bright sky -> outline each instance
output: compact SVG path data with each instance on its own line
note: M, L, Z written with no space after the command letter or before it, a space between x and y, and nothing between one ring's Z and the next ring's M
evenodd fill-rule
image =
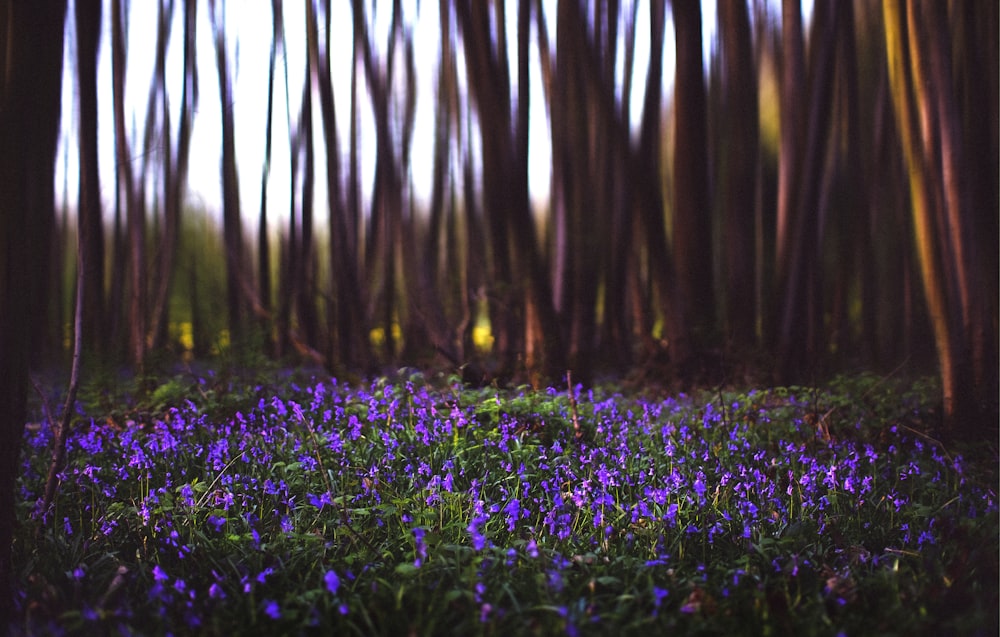
M271 9L269 0L229 0L225 25L229 44L242 213L249 222L255 220L260 208L260 185L264 153L268 66L271 36ZM189 200L212 211L220 211L221 120L213 35L208 2L198 1L197 36L199 95L193 124L189 176ZM418 202L429 199L433 142L434 85L439 50L437 3L404 1L404 13L413 30L418 78L418 107L410 176ZM155 52L156 3L143 0L132 3L129 17L125 108L133 141L132 152L138 173L145 150L140 148ZM76 129L75 30L72 5L68 11L61 145L56 178L57 198L67 191L73 204L78 190ZM110 50L110 5L105 1L98 78L100 167L106 218L114 211L114 148ZM275 220L287 215L290 179L289 158L289 116L285 108L285 81L280 57L276 77L272 155L269 188L269 212ZM341 149L346 156L349 107L352 35L351 16L347 3L334 2L340 12L332 19L331 58ZM530 132L530 189L536 202L548 197L550 156L548 118L543 101L535 45L533 39ZM304 11L302 2L284 3L287 51L288 85L292 127L298 117L305 67ZM182 3L176 3L175 24L168 51L167 74L173 131L178 125L182 75ZM638 12L632 122L639 120L648 56L648 5L643 1ZM375 137L370 101L362 87L360 137L364 189L369 189L374 173ZM703 0L705 63L715 36L715 0ZM664 53L665 91L670 92L674 65L673 33L668 11L667 39ZM389 3L379 3L373 29L377 42L385 43L389 17ZM323 147L317 138L317 203L326 202ZM545 8L551 43L555 40L555 0L545 0ZM508 3L508 37L514 39L516 31L516 3ZM314 109L314 126L318 136L322 131L318 110ZM510 57L516 58L516 44L509 44ZM464 86L463 67L459 67L460 83ZM156 145L147 152L162 152Z

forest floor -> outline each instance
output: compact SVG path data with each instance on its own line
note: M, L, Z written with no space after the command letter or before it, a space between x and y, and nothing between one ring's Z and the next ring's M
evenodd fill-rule
M83 387L68 441L68 458L52 507L42 515L35 510L44 492L52 430L40 411L26 433L18 490L18 529L14 547L21 634L377 634L538 635L555 634L996 635L1000 594L996 447L941 443L935 433L934 381L903 381L856 373L819 386L703 390L687 394L603 384L592 389L470 388L449 377L428 378L417 372L366 382L340 382L317 373L265 371L237 375L207 369L159 378L106 377Z

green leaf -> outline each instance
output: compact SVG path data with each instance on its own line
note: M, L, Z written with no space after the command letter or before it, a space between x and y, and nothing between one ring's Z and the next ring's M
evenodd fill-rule
M397 565L394 570L396 574L405 577L411 577L415 576L420 569L413 564L409 562L405 562Z

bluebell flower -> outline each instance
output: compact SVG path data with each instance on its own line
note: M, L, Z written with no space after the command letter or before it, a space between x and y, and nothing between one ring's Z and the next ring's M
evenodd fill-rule
M277 620L281 618L280 606L276 601L268 599L264 599L264 613L273 620Z
M340 578L334 570L328 570L324 576L324 583L327 590L331 595L336 595L340 586Z

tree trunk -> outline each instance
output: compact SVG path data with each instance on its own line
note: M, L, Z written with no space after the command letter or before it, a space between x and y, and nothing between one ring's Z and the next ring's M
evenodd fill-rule
M5 380L0 385L0 626L11 626L14 605L11 551L15 521L15 487L24 428L29 367L42 326L36 317L43 316L48 263L47 251L54 214L54 166L59 126L65 4L61 1L3 2L0 6L0 135L0 221L0 375Z
M227 289L225 293L231 344L236 348L245 347L244 320L245 299L243 274L243 241L235 147L235 135L232 96L229 73L226 38L224 27L224 16L218 16L214 0L210 12L213 18L220 103L222 138L221 178L223 191L223 226ZM221 13L225 13L224 4Z
M284 35L282 5L279 0L272 0L272 38L270 50L268 72L268 91L265 132L265 150L261 181L261 195L257 234L258 248L258 285L260 292L261 307L269 315L272 309L271 259L268 220L268 185L272 152L274 92L277 52L280 46L284 55ZM270 319L260 318L258 324L261 334L261 341L266 352L274 354L274 345L271 339L271 330Z
M756 196L758 149L758 97L749 16L745 2L722 2L718 14L722 48L723 122L719 132L723 147L720 168L724 201L723 224L726 345L744 350L755 345L756 311L753 274L755 261L754 219Z
M185 0L184 8L183 77L176 150L170 144L170 128L165 71L161 78L161 93L163 117L164 138L167 142L163 159L164 219L162 235L159 243L157 265L154 275L152 307L146 341L156 346L162 346L161 338L169 318L169 299L178 248L182 214L186 188L193 113L197 105L196 97L198 93L195 50L197 9L194 0Z
M97 122L97 60L101 26L101 3L80 1L75 8L77 40L77 68L79 92L79 167L80 185L78 205L78 220L81 244L87 255L82 276L84 291L82 317L84 340L96 355L103 353L107 323L104 310L104 239L98 163Z
M919 5L895 0L883 0L887 54L892 94L908 177L917 251L925 297L932 324L942 384L943 414L948 435L986 432L972 428L984 424L973 377L969 314L963 311L968 296L961 289L969 285L967 264L958 263L969 256L960 245L969 216L947 208L962 204L942 191L949 187L948 179L955 177L954 155L942 164L937 164L941 151L934 145L945 135L944 155L955 153L958 148L948 147L947 131L934 130L935 124L946 129L955 126L955 109L947 108L941 113L942 100L950 99L951 86L942 84L933 71L934 66L944 64L947 43L933 37L926 51L918 44L927 41L928 33L943 26L928 23Z
M671 363L678 368L687 366L691 355L691 345L686 324L686 314L681 306L682 299L677 290L677 279L671 251L668 246L664 217L664 201L661 180L661 160L662 51L665 37L665 4L663 0L654 0L650 5L650 65L648 69L638 146L631 163L635 181L634 203L641 223L641 231L638 227L636 232L645 238L645 255L648 260L648 279L655 291L664 326L664 335L668 346Z
M794 165L785 167L784 144L781 159L781 177L787 180L794 196L785 212L784 225L779 221L779 262L777 290L782 296L774 303L779 309L777 344L779 376L785 383L801 379L803 374L815 368L822 350L819 344L823 310L821 304L820 255L824 246L827 195L832 177L828 167L837 148L830 145L832 100L835 64L835 28L838 2L818 2L814 12L812 53L805 101L786 100L804 110L797 116L803 123L802 135L795 146ZM797 89L791 85L782 84L783 105L786 99L783 93ZM782 111L783 123L787 113Z
M686 316L696 348L705 345L714 330L714 280L713 273L711 212L708 188L708 147L702 42L701 12L698 0L676 0L672 3L675 29L676 57L676 74L674 94L674 141L673 172L674 204L673 243L680 305Z

